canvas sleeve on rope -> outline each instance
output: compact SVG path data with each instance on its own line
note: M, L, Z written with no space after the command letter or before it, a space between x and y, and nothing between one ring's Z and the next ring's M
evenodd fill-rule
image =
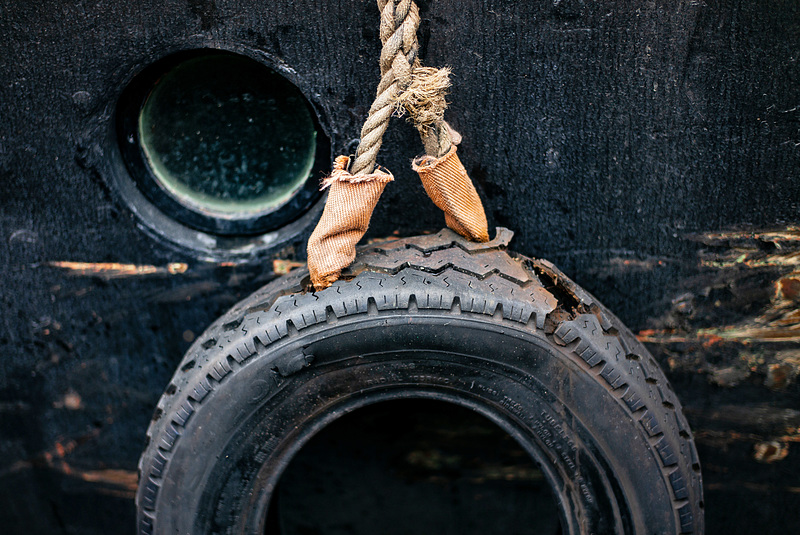
M484 242L489 240L486 217L481 201L456 152L456 144L443 156L438 158L426 155L413 160L412 168L419 174L425 190L436 206L444 212L447 226L463 236L473 241Z
M367 230L371 215L386 184L394 179L390 173L378 170L370 174L352 175L347 170L349 158L345 156L338 156L335 161L333 172L324 182L323 187L329 189L328 197L321 220L327 222L324 226L318 225L309 240L308 255L309 273L315 288L325 288L337 280L342 269L352 263L355 258L355 245Z
M345 171L350 159L341 156L337 158L333 173L322 185L330 184L330 190L322 216L309 240L307 248L309 270L312 284L316 290L324 289L337 280L342 272L355 258L355 246L365 233L375 206L387 182L385 173L373 173L383 135L396 108L396 98L410 83L412 67L417 65L418 45L416 35L420 20L416 4L410 0L377 0L381 12L380 37L383 44L380 59L381 78L375 98L361 132L361 136L355 159L350 166L350 171ZM359 178L358 180L344 179L345 175ZM332 180L335 175L342 179Z
M462 138L442 117L447 106L446 93L450 86L449 69L437 69L421 66L412 71L412 81L403 93L397 98L397 105L407 113L419 132L425 147L425 155L414 160L412 167L419 175L425 190L436 206L444 212L446 225L469 240L482 242L488 241L488 228L483 206L471 180L456 153L456 147Z
M376 0L381 13L380 36L383 45L380 58L381 77L376 96L362 129L360 141L354 161L344 156L337 157L332 175L323 181L323 189L329 188L328 198L321 218L308 243L308 264L312 284L316 290L324 289L337 280L342 272L355 258L355 246L367 230L372 213L386 184L393 179L390 173L375 169L376 157L391 116L407 113L420 133L427 154L414 162L413 168L419 173L426 191L437 206L444 211L446 225L473 241L488 241L486 218L480 199L455 151L460 137L443 119L447 103L445 98L449 83L449 70L421 66L418 59L417 30L420 22L418 8L413 0Z

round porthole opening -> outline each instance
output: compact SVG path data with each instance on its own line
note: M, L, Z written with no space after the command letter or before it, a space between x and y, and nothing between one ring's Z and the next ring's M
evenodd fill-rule
M312 106L297 87L279 72L247 56L222 51L204 51L178 54L152 65L136 78L123 96L118 117L120 139L126 166L141 192L167 216L191 228L219 235L254 235L278 229L301 216L319 199L319 178L329 165L330 149Z

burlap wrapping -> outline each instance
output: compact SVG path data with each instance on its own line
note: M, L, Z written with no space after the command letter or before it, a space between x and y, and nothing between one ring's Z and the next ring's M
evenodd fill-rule
M323 183L323 188L329 188L328 198L321 219L310 237L307 248L309 272L312 284L317 291L328 287L339 278L341 271L352 263L356 255L355 247L367 230L372 213L387 183L393 180L393 176L389 173L378 170L370 174L360 175L352 175L347 170L349 158L345 156L338 156L335 161L333 172Z
M445 221L448 227L472 241L485 242L489 240L486 216L480 199L464 167L456 153L456 147L454 144L449 152L440 158L425 155L416 159L411 166L418 172L425 190L436 206L445 213Z

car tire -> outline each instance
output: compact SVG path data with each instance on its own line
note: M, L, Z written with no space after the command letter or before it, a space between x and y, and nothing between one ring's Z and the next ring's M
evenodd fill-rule
M147 434L148 444L140 462L140 483L137 495L139 534L264 533L271 495L288 462L313 435L343 415L380 401L413 398L435 399L460 405L486 416L519 442L541 469L553 490L564 534L703 534L702 479L695 446L678 400L655 360L617 318L549 263L506 251L512 232L499 228L495 240L482 244L467 242L449 230L430 235L375 243L362 248L355 262L334 285L320 292L309 291L307 270L298 270L272 282L240 303L201 335L187 353L161 400Z

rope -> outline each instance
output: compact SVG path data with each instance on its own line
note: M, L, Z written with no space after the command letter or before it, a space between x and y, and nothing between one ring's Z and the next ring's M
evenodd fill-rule
M419 46L416 35L420 22L418 7L413 0L376 0L381 13L380 34L382 45L380 60L381 77L376 96L363 127L355 158L349 171L350 158L343 156L337 157L332 174L322 183L329 194L320 220L309 238L307 249L310 279L316 291L327 288L340 277L342 270L352 263L356 256L355 246L367 231L371 216L387 183L393 180L391 173L376 169L376 158L391 116L407 113L421 135L427 155L412 166L419 174L425 190L437 206L445 212L445 224L473 241L488 241L488 234L485 214L479 197L455 151L461 137L442 119L447 105L446 94L450 85L449 70L422 67L418 59Z
M419 132L425 147L426 154L435 157L442 157L450 150L452 145L460 141L451 137L452 131L443 118L447 106L446 95L450 85L450 70L446 68L439 69L428 67L416 67L412 73L412 82L405 91L398 96L396 115L401 116L408 112L410 120L415 126Z
M368 116L362 128L360 141L351 170L354 175L370 174L374 170L379 149L390 119L398 108L398 102L409 101L403 97L417 79L429 79L432 70L421 67L418 57L419 48L417 33L420 22L418 7L413 0L376 0L381 13L380 38L383 45L380 57L381 79L377 89L377 95L370 108ZM432 125L429 116L422 117L412 109L406 107L419 130L428 155L443 156L451 147L449 129L441 118L446 106L443 96L449 82L441 89L440 113ZM412 88L411 93L418 91Z

